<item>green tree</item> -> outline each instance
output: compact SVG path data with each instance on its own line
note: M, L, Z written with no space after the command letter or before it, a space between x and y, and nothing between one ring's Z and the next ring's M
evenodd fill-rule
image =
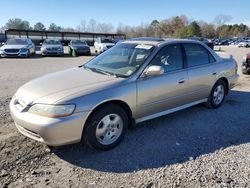
M18 18L13 18L15 19L9 19L7 23L5 25L5 29L27 29L25 30L31 29L30 24L29 22Z
M55 23L51 23L48 30L53 31L61 31L63 28L59 26L58 27Z
M199 24L201 31L201 36L205 38L212 38L216 37L216 35L215 26L212 24L211 24L204 22L200 21Z
M189 36L197 36L197 37L201 36L201 31L200 27L196 21L194 21L188 25L187 31Z
M176 37L179 38L185 38L189 37L188 28L187 26L184 27L176 30Z
M45 26L43 26L45 25L40 22L38 22L33 26L33 30L43 31L46 30Z

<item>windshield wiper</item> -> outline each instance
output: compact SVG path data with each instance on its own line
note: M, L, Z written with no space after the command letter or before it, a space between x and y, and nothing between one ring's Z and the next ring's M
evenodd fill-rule
M100 73L105 75L112 76L116 78L121 77L122 78L126 78L126 76L121 74L114 73L105 71L104 70L92 67L86 67L84 64L82 67L88 70L90 70L94 72Z
M84 66L83 65L84 68L92 71L95 72L110 76L119 77L117 74L112 73L99 69L91 67L92 68Z

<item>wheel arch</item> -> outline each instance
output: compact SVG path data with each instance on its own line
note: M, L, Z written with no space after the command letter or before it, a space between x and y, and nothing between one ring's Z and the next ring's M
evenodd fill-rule
M92 111L88 116L86 121L85 124L87 124L89 120L95 112L103 107L108 105L110 104L114 104L122 108L126 113L128 117L129 121L128 123L129 127L132 127L135 123L135 121L132 114L132 110L131 109L127 103L121 100L117 99L118 100L115 99L107 101L101 103L94 107ZM84 127L83 132L86 126L84 124Z
M225 77L220 77L216 82L216 83L220 80L222 80L226 85L226 94L230 93L229 92L229 82L227 78Z

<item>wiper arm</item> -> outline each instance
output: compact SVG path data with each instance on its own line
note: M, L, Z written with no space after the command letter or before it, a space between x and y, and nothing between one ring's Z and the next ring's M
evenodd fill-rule
M88 70L90 70L94 72L100 73L106 75L116 77L116 78L121 77L126 77L126 76L119 74L109 72L96 68L90 67L92 68L88 67L87 67L84 65L83 67Z
M94 72L100 73L105 75L112 76L112 74L108 72L104 71L100 69L94 68L90 67L92 68L84 66L83 66L85 69L90 70Z

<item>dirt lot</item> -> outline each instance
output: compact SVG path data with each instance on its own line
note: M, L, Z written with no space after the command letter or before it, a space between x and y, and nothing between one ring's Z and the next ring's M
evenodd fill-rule
M250 100L250 76L240 74L239 85L231 91L222 107L215 110L208 109L201 105L143 123L128 131L124 140L118 147L106 152L92 150L81 144L77 144L63 147L51 148L23 136L17 131L9 115L8 104L12 96L20 86L29 80L47 73L80 65L92 57L53 57L41 58L37 56L29 59L0 59L0 187L131 187L209 187L250 187ZM224 51L233 54L239 63L243 57L250 49L239 49L235 47L221 47Z

